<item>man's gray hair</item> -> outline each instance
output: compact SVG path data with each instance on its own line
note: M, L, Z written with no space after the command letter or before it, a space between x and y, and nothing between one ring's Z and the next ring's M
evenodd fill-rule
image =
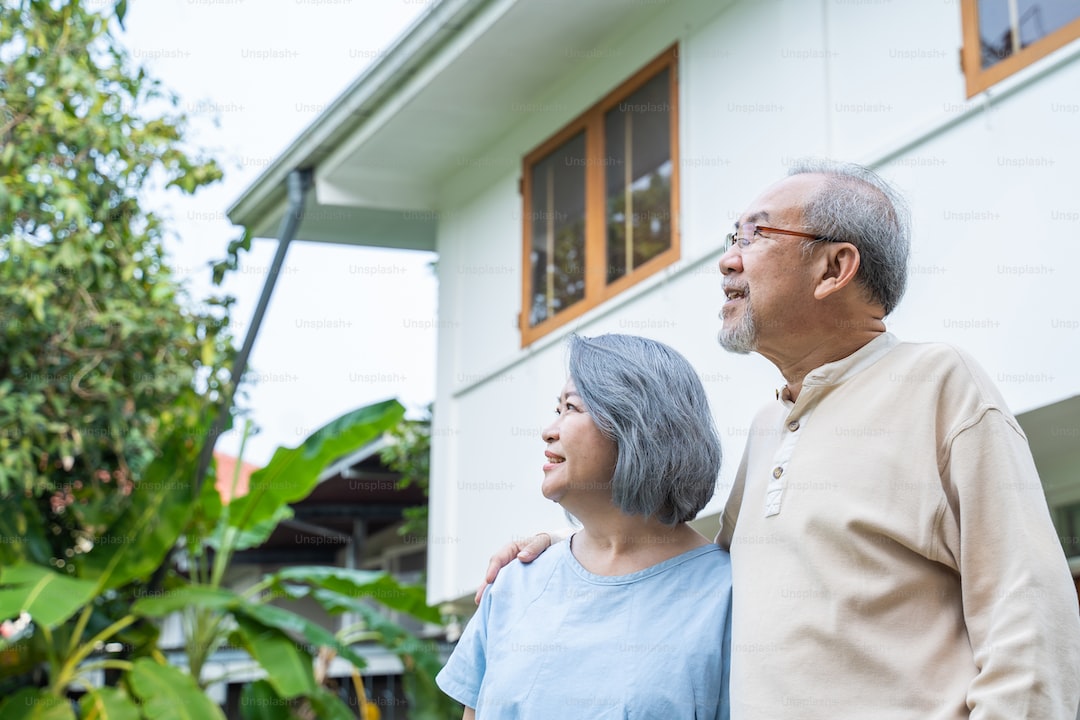
M701 380L686 358L665 344L633 335L609 334L590 338L572 335L569 340L569 373L588 411L599 430L617 444L617 462L612 481L613 501L624 513L654 517L670 526L693 519L714 494L722 456L720 442Z
M828 179L823 189L804 206L805 224L810 231L834 240L851 243L859 249L860 265L856 279L871 299L883 305L886 316L896 308L906 288L908 259L910 244L910 216L907 203L898 191L874 172L859 165L819 159L801 159L789 168L789 175L812 173L826 175Z

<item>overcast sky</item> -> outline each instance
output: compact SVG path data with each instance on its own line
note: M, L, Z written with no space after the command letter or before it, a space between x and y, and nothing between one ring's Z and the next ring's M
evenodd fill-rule
M224 168L226 180L189 198L174 192L153 195L149 202L169 219L177 237L170 245L174 263L197 298L210 291L208 261L223 257L227 243L241 232L225 219L225 211L275 157L415 20L432 4L413 0L133 0L121 36L135 60L180 97L180 107L190 118L190 141L210 152ZM344 412L377 400L398 396L414 413L434 397L434 331L422 329L435 315L435 279L429 267L434 255L295 243L291 247L251 359L251 370L258 379L240 400L260 430L249 442L243 458L262 466L278 445L293 446L320 426ZM277 242L260 239L225 290L239 298L233 314L239 345L246 331ZM236 455L239 433L225 434L216 448Z

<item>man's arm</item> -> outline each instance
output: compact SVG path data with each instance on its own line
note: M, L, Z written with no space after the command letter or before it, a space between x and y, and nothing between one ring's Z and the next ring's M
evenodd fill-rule
M962 589L963 610L978 673L969 687L967 700L972 720L1005 718L1035 720L1075 720L1080 696L1080 609L1065 558L1049 516L1045 496L1026 441L1015 420L992 408L953 437L943 476L959 533L950 550L957 561Z
M732 539L742 502L746 479L747 465L749 454L749 442L745 449L733 484L729 491L721 517L721 525L714 542L726 550L730 550Z
M462 720L475 720L475 710L469 707L465 707L463 715Z

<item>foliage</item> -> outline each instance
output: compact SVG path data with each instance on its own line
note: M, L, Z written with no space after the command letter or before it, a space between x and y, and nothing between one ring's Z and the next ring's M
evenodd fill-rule
M193 428L209 403L219 402L228 376L227 298L210 298L196 311L167 261L163 220L144 208L140 195L157 183L191 193L222 176L216 163L184 151L185 117L174 113L176 101L133 63L112 35L109 17L80 3L25 0L0 4L0 498L23 505L25 521L46 526L34 560L64 569L128 508L128 497L144 476L165 435L177 428Z
M390 443L380 451L380 459L392 470L400 474L398 485L399 489L404 489L410 486L420 488L427 498L429 489L431 438L431 427L430 420L433 408L429 405L426 411L426 417L418 419L404 419L386 435ZM403 525L399 528L399 534L416 538L426 539L428 526L428 505L405 509Z
M265 468L252 474L248 494L224 506L209 482L196 496L191 483L199 447L190 433L168 443L147 469L151 478L170 468L169 481L137 483L130 497L132 511L122 515L103 537L131 539L96 545L73 562L75 578L31 563L25 556L0 574L0 617L28 611L33 620L32 633L0 651L0 675L38 663L47 667L45 687L16 694L0 707L0 718L17 703L62 717L75 717L59 704L73 684L84 682L90 672L106 668L121 672L117 688L96 689L83 702L85 714L96 707L99 717L161 718L222 718L220 709L205 700L204 691L210 680L202 671L213 652L225 643L245 649L266 673L266 681L250 691L267 700L260 705L282 709L284 718L353 716L341 700L323 686L325 665L335 654L361 669L366 661L352 646L357 641L379 642L400 656L406 669L406 689L416 717L442 717L456 705L432 685L439 663L438 652L376 611L378 606L409 614L427 623L440 623L439 613L426 605L422 588L399 585L389 574L330 567L290 567L268 575L242 593L224 586L225 570L238 548L267 540L280 516L262 508L268 497L302 499L314 489L321 471L334 460L366 446L400 423L405 410L396 400L362 407L324 426L295 449L279 449ZM125 633L144 619L156 620L180 612L186 628L187 672L165 665L153 641L132 641ZM170 572L164 589L145 595L97 630L92 620L103 617L108 598L124 585L144 582L182 536L182 564L189 573ZM352 613L361 621L335 634L288 608L290 602L311 599L331 614ZM104 653L99 648L119 640L124 651ZM149 533L156 541L142 542Z
M112 17L122 22L127 2L117 0L111 17L84 0L14 0L0 4L0 696L0 718L221 718L221 710L206 699L202 668L213 649L228 641L248 649L268 674L256 690L293 716L339 717L346 708L321 683L313 657L337 654L359 667L364 661L350 646L356 637L384 641L411 667L429 670L435 653L410 635L370 621L336 636L282 606L307 595L331 610L358 612L361 599L406 603L399 609L431 617L420 589L399 587L384 575L331 575L317 568L270 576L241 595L223 586L224 571L236 550L262 543L288 513L287 503L307 496L327 462L373 441L404 414L396 401L364 407L332 423L295 449L279 450L267 468L252 476L250 494L224 507L212 483L197 484L198 460L214 417L235 391L228 369L234 353L228 331L229 297L192 302L166 256L167 223L144 206L143 194L156 186L192 193L222 176L216 163L184 148L186 120L174 99L132 62L114 36ZM157 622L171 599L181 599L189 628L188 669L168 666L158 648ZM252 239L244 233L213 268L215 282L231 269ZM87 678L107 671L111 687L94 688ZM67 699L72 689L89 688L76 706ZM409 681L413 687L429 687L430 678ZM435 696L424 712L446 700Z

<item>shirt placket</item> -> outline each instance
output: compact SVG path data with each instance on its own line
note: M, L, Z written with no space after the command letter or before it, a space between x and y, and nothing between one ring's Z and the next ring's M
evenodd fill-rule
M789 411L782 428L782 439L773 457L765 498L765 518L777 515L780 511L789 473L789 465L802 429L809 416L809 408L797 408L795 404L787 400L781 400Z

